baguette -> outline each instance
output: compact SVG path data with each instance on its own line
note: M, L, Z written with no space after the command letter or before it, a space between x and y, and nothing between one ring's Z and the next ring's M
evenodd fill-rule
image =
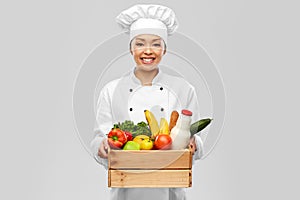
M169 128L170 132L174 126L175 126L179 116L179 113L175 110L173 111L172 111L170 119Z

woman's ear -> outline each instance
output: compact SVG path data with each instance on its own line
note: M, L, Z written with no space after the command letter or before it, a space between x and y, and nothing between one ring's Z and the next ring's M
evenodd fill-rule
M166 49L164 49L163 54L164 56L166 53Z
M164 48L163 55L167 54L166 53L166 51L167 47L165 41L164 43Z
M132 39L129 44L129 49L132 56L133 54L132 47L132 43L133 39Z

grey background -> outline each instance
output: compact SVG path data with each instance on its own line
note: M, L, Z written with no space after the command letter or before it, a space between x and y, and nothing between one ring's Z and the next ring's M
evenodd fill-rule
M211 155L194 167L194 187L188 190L189 199L231 200L240 199L299 199L299 142L299 81L298 76L300 63L297 57L299 53L299 6L297 1L283 1L259 0L195 1L157 1L173 8L180 20L180 31L187 34L204 46L217 65L223 77L227 93L226 120L221 139ZM107 199L108 195L105 170L98 166L83 147L76 134L72 113L72 93L74 81L83 60L95 46L112 35L119 32L119 28L115 25L114 18L120 11L139 1L84 1L28 1L0 2L1 40L0 46L1 86L1 175L1 199L74 199Z

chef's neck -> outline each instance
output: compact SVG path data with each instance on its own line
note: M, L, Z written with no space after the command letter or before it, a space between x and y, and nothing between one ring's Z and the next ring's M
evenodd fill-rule
M155 76L158 74L159 70L160 69L156 68L150 71L146 71L141 69L135 68L134 73L135 75L140 81L143 86L151 86L152 84L152 82Z

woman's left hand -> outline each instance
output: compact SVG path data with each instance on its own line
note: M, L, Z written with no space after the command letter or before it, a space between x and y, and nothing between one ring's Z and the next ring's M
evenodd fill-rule
M195 137L193 136L190 140L189 146L191 150L193 156L195 154L193 153L197 150L196 147Z

